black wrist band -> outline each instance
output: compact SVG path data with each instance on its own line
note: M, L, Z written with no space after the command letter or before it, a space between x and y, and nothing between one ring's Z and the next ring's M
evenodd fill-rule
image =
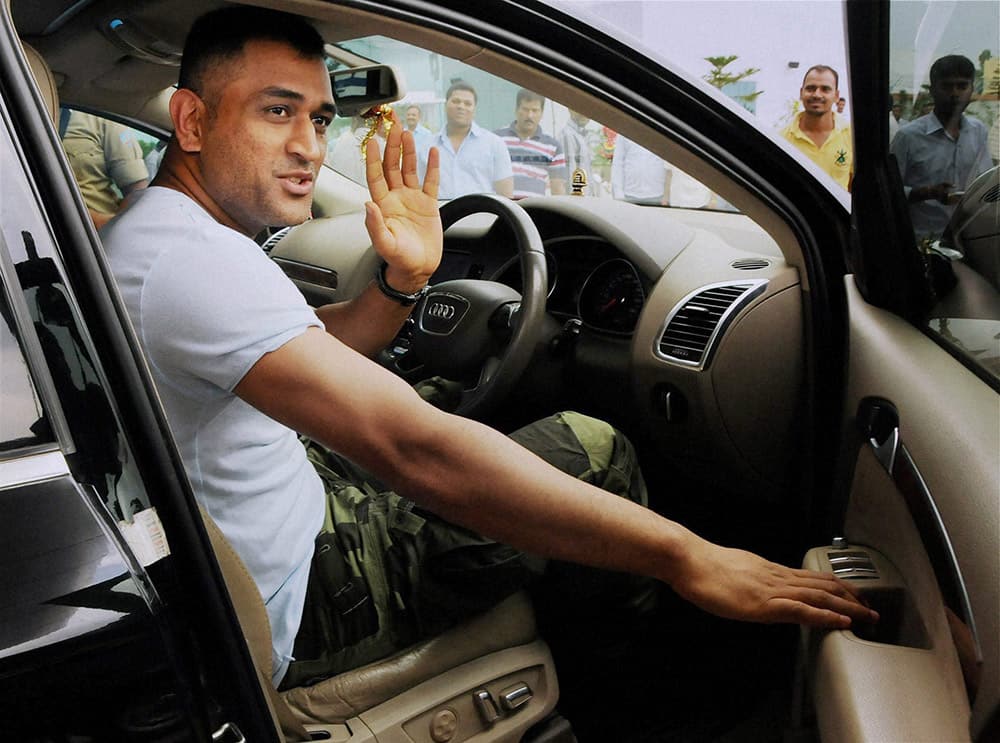
M387 263L383 262L376 273L376 279L379 290L387 297L403 306L411 306L415 304L426 295L429 290L429 285L426 285L416 292L412 294L407 294L399 291L393 288L387 283L385 275L388 266Z

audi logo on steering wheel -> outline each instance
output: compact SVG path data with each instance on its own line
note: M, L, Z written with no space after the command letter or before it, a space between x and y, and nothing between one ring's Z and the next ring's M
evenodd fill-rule
M454 306L441 302L433 302L427 308L426 313L428 316L442 320L449 320L453 318L456 311Z
M456 294L445 292L437 292L429 295L426 299L418 320L422 331L436 335L449 335L459 324L469 309L470 305L468 300Z

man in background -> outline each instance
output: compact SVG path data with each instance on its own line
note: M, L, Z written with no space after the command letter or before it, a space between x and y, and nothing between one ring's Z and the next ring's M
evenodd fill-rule
M421 123L422 117L422 112L419 106L415 104L410 104L405 109L403 120L407 129L412 133L417 147L429 146L428 142L433 136L430 130Z
M545 99L536 93L522 88L516 94L515 119L510 126L497 130L496 134L501 137L508 149L513 167L514 181L514 198L536 195L545 195L547 191L553 195L566 194L566 160L561 144L553 137L544 133L541 128L540 122L544 109Z
M363 116L356 115L351 118L350 126L342 131L330 147L326 162L333 169L357 183L362 184L366 182L366 168L363 144L371 128ZM379 147L380 152L384 152L385 144L385 138L380 129L376 129L372 137Z
M666 206L670 203L671 170L665 161L653 153L619 134L616 142L611 172L612 194L614 198L642 204Z
M571 109L569 121L561 132L560 138L571 180L576 172L580 171L584 174L587 186L583 191L583 195L596 196L600 194L600 185L594 179L592 164L596 133L586 128L590 121L588 117Z
M960 55L949 55L935 60L930 69L930 92L934 106L932 112L902 126L892 142L891 151L896 158L910 210L914 231L918 239L940 237L947 225L961 194L974 178L992 166L989 150L987 128L980 120L963 115L971 100L975 68L970 59Z
M79 111L64 109L63 118L68 114L62 141L76 180L96 227L100 228L116 214L131 194L147 186L149 182L149 173L143 158L142 149L133 130L117 122Z
M843 118L836 116L833 110L835 105L840 98L838 73L831 67L824 65L813 65L805 74L800 91L800 98L803 109L780 134L788 140L830 175L844 188L849 190L853 168L853 146L850 126Z
M445 99L446 124L441 131L417 144L418 166L417 171L422 179L426 171L430 147L437 147L440 154L440 178L439 199L451 199L470 193L496 193L510 198L513 194L513 181L511 161L504 143L498 136L476 124L474 120L478 99L476 89L466 81L455 81L446 92Z

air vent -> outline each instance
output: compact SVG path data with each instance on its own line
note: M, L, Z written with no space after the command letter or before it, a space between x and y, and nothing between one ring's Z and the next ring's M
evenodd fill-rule
M706 368L716 346L731 318L751 300L763 292L768 282L764 280L718 284L704 287L689 295L671 311L654 349L657 356L668 362L700 369Z
M767 259L753 258L750 259L741 259L733 261L730 265L734 269L747 271L754 270L758 270L766 268L771 264Z
M291 227L285 227L270 235L262 246L263 251L269 254L273 249L287 234L290 231Z
M982 203L994 203L1000 201L1000 184L992 186L981 198Z

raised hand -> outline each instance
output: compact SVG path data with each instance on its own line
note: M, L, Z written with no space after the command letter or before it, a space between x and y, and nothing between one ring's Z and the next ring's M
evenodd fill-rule
M425 285L440 262L443 238L437 200L439 181L439 158L436 148L431 148L424 182L421 186L417 172L417 156L413 135L398 123L389 130L385 147L384 157L380 157L377 143L373 140L366 144L366 176L372 200L366 204L366 226L376 251L388 264L386 280L393 288L406 293L415 292Z

